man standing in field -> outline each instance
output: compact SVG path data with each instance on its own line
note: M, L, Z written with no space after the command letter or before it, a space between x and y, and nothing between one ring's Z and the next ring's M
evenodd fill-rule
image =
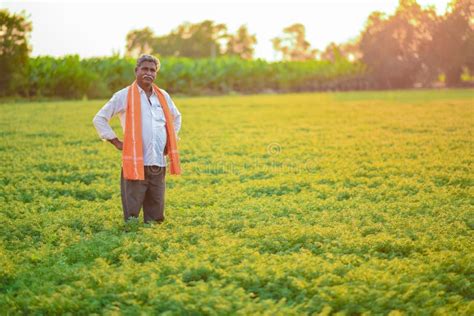
M121 192L123 211L125 222L130 218L138 218L140 210L143 205L144 219L145 223L152 221L164 222L166 157L168 155L170 174L178 175L181 173L177 143L177 135L181 126L181 115L167 92L159 88L153 83L160 68L160 61L151 55L142 55L137 61L135 69L136 80L129 86L117 92L113 96L94 117L93 122L101 138L108 141L122 152ZM124 133L124 142L119 140L109 124L110 119L118 114Z

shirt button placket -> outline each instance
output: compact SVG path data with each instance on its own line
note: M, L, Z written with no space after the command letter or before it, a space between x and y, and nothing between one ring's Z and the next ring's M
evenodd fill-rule
M152 122L152 150L153 160L153 164L156 164L157 160L155 135L155 126L156 124L155 119L155 115L156 113L154 112L152 102L151 104Z

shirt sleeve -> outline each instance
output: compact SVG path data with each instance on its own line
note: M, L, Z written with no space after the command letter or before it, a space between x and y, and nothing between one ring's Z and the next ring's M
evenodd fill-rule
M125 109L123 97L119 93L115 93L113 97L103 106L95 116L93 120L93 123L99 135L102 140L108 140L113 139L118 137L116 135L109 123L110 119L119 113L124 111Z
M166 98L169 105L170 110L174 118L174 122L173 122L176 135L178 135L179 131L180 131L182 122L182 118L181 114L169 95L168 93L165 93Z

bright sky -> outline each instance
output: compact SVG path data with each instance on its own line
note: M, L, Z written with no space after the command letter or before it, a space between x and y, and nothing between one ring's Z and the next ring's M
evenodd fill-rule
M333 0L281 1L277 0L181 1L99 1L8 1L0 0L0 8L6 8L13 12L27 11L33 24L33 31L31 35L32 54L60 56L68 54L78 54L83 57L110 55L114 52L124 52L126 34L131 30L149 27L158 35L166 34L183 22L197 23L207 19L226 24L230 33L234 33L240 25L246 24L250 32L257 35L256 57L272 60L276 58L270 39L281 35L283 28L294 23L302 23L306 26L307 39L315 48L323 49L332 41L340 43L356 37L360 33L369 14L376 10L391 14L397 6L399 0ZM443 13L449 0L417 0L423 6L434 5L439 13Z

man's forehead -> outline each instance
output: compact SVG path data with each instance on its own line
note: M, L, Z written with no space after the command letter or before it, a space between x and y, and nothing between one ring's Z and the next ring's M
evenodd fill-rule
M145 67L150 68L156 68L156 67L155 63L147 61L143 62L142 62L139 67L141 68Z

